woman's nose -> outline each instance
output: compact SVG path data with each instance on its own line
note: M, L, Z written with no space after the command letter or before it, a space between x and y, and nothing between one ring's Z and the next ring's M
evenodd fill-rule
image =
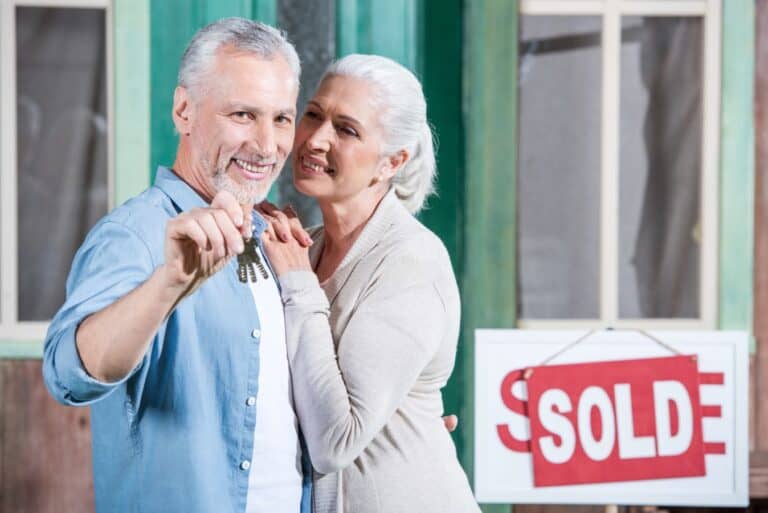
M306 143L310 149L318 151L327 151L330 149L332 141L332 126L330 122L324 122L315 129L308 137Z

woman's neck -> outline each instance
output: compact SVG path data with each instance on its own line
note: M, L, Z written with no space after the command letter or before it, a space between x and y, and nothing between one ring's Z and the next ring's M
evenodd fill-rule
M338 266L342 261L360 235L386 193L386 191L377 195L350 199L340 202L320 202L319 206L322 213L324 234L322 251L317 264L316 272L321 283L332 276Z

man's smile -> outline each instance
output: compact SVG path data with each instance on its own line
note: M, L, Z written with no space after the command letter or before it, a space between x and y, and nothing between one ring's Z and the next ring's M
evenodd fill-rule
M269 163L259 162L255 162L237 158L232 158L231 161L242 175L249 180L261 180L270 176L274 170L276 163L274 162Z

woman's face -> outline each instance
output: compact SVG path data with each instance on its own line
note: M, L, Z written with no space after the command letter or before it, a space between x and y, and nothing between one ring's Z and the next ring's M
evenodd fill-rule
M391 159L383 157L380 153L383 134L378 119L379 111L373 106L371 86L366 82L352 77L330 76L321 83L315 95L308 103L305 111L297 127L292 158L294 184L299 191L322 202L340 203L350 199L359 200L367 196L376 202L387 189L387 181L393 175Z

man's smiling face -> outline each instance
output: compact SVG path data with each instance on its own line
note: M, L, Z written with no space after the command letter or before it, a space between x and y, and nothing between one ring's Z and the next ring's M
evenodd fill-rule
M267 59L254 54L224 47L219 49L210 68L195 90L181 92L188 102L185 134L188 138L186 151L188 172L186 177L196 189L210 200L220 190L230 191L241 204L252 204L262 201L282 169L293 144L298 84L292 69L282 56L276 55ZM175 104L174 116L179 112Z

